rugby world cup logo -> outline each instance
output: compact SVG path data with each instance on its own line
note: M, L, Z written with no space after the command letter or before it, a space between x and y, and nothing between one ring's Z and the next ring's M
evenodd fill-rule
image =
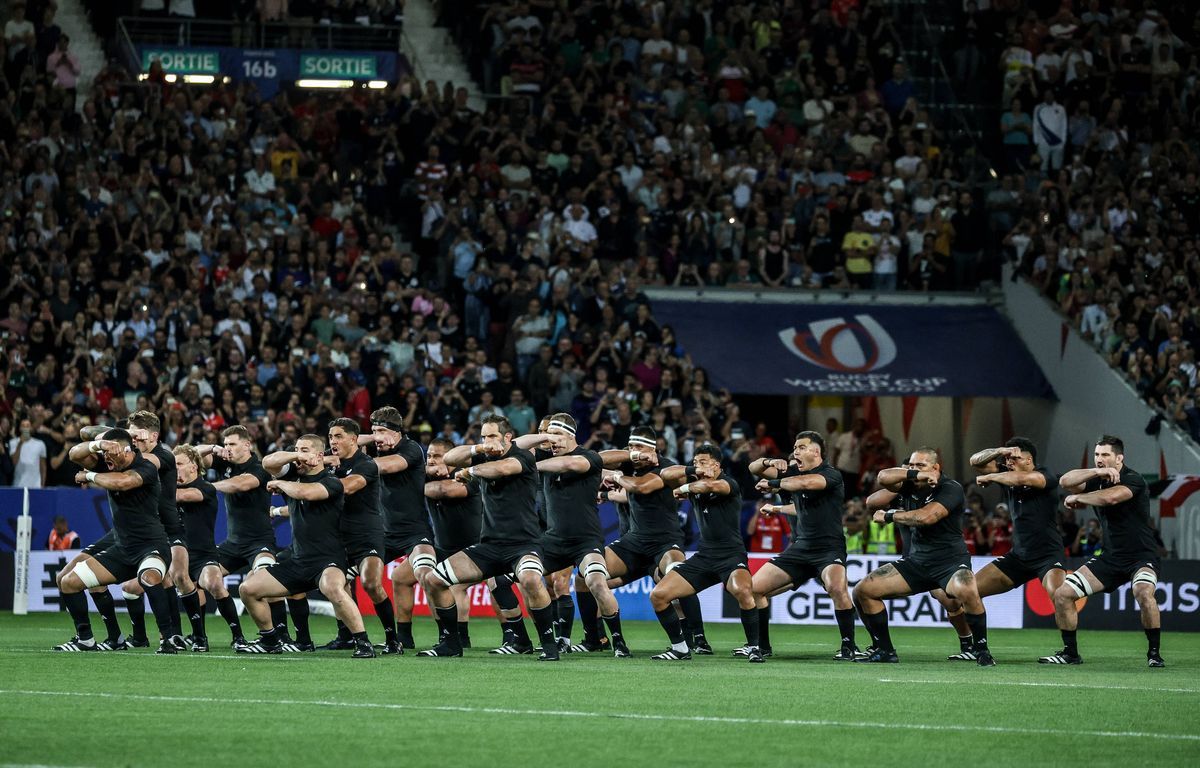
M858 314L850 322L839 316L810 322L806 329L788 328L779 332L779 338L790 351L805 361L829 370L841 373L865 373L880 369L893 362L896 356L896 346L892 338L874 318L866 314Z

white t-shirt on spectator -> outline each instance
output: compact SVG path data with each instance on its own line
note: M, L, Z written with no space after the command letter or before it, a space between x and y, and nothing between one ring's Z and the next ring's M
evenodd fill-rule
M149 248L142 253L145 258L153 270L169 259L169 254L164 248L157 251Z
M879 235L878 250L874 262L874 274L896 274L898 270L898 256L901 246L899 238L893 234Z
M885 219L894 222L894 216L890 210L883 208L878 210L870 209L864 211L862 215L865 223L876 229L880 228L882 223Z
M1037 58L1035 62L1035 68L1042 80L1047 81L1051 80L1049 70L1052 66L1061 75L1063 63L1063 59L1060 54L1043 52Z
M1093 57L1090 51L1081 49L1079 50L1072 49L1067 52L1063 58L1063 62L1065 67L1065 82L1069 84L1079 76L1076 68L1077 64L1081 62L1087 65L1090 71L1093 63Z
M1108 327L1108 316L1103 305L1093 302L1084 308L1081 319L1080 332L1094 343L1100 343L1103 339L1104 334Z
M273 175L270 170L264 170L261 174L255 169L251 169L243 175L252 193L261 196L267 196L275 190L275 180Z
M834 444L838 452L838 456L835 466L839 470L855 474L859 471L861 460L859 446L861 441L850 431L846 431L837 438Z
M37 438L31 438L22 446L19 461L16 462L13 483L13 487L26 488L42 488L41 469L41 461L47 458L46 444ZM20 441L20 437L12 437L9 442L9 450L10 456L15 456Z

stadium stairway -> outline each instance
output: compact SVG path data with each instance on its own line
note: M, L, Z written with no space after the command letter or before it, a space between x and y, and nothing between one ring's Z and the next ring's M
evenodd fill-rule
M78 83L78 96L76 106L80 109L90 92L93 79L103 66L105 60L105 56L102 44L89 22L81 0L58 0L58 8L55 18L62 31L70 37L70 49L79 59L81 71Z
M416 75L422 82L433 80L441 87L448 81L453 83L455 87L467 87L469 94L469 103L472 108L482 112L485 107L481 89L471 76L465 60L448 30L436 26L436 12L430 0L406 0L402 51L408 57Z

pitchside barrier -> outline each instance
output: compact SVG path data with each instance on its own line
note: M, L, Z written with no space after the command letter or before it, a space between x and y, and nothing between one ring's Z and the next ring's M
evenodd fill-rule
M1163 562L1157 593L1165 631L1200 631L1200 561L1167 560ZM1032 581L1010 592L985 599L991 628L1054 627L1053 606L1040 584ZM816 582L810 581L797 590L771 599L772 624L835 625L833 603ZM29 554L27 610L32 611L63 611L54 577L78 552L35 550ZM1139 611L1128 584L1110 594L1092 596L1082 603L1081 624L1089 629L1141 630ZM938 626L946 623L944 608L927 593L888 601L889 616L893 626ZM615 590L626 620L656 620L647 597L654 585L648 577ZM717 586L700 593L706 622L739 622L737 602ZM848 576L852 586L877 566L898 558L888 555L849 557ZM494 617L489 591L482 584L468 590L472 617ZM415 615L428 616L430 612L422 589L415 589ZM365 615L373 613L373 606L362 590L357 590L359 607ZM771 554L753 554L748 565L755 571L770 559ZM991 557L973 557L972 566L976 571L991 561ZM241 577L233 574L226 581L235 594ZM122 605L119 587L111 588L118 606ZM1076 568L1083 560L1070 560L1067 566ZM391 593L391 580L385 580L385 588ZM4 557L0 562L11 564L12 560Z

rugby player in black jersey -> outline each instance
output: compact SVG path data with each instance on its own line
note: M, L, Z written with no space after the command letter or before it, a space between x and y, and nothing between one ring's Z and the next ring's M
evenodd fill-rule
M703 443L695 449L692 466L672 466L662 472L663 481L672 486L675 499L691 499L700 527L700 543L696 553L664 576L650 594L651 604L672 645L666 652L652 656L654 660L676 661L692 659L678 618L671 605L672 601L694 595L719 583L738 601L746 639L747 658L753 663L761 663L765 660L759 649L758 612L741 529L741 491L735 480L721 469L721 448L711 443Z
M199 614L199 596L196 585L189 575L189 566L184 527L178 506L172 492L177 486L174 454L159 441L160 421L157 415L150 411L140 410L129 415L129 431L136 449L157 466L160 478L159 513L171 547L171 560L164 587L168 600L173 627L169 638L178 650L186 650L179 619L179 609L182 602L190 617ZM145 637L144 612L141 587L135 578L122 586L133 627L133 638Z
M606 488L624 490L630 509L631 530L605 548L605 564L611 577L627 584L649 574L656 582L684 561L683 538L677 504L671 487L664 482L661 474L665 469L657 453L657 436L651 427L639 426L631 430L628 448L621 450L608 450L601 453L606 470L604 474ZM693 654L710 655L712 650L703 635L703 621L698 598L692 595L677 600L686 624L685 634ZM585 650L600 650L585 645Z
M575 610L575 605L571 596L571 578L574 567L569 566L550 571L546 579L555 619L556 635L559 640L560 652L569 653L572 648L570 640ZM536 462L540 462L553 456L553 444L544 440L538 440L536 435L546 435L553 416L547 415L540 421L536 434L519 436L515 442L522 447L533 451ZM539 517L539 525L544 536L548 528L548 504L546 500L546 492L548 481L545 477L541 477L538 485L537 502Z
M253 445L249 432L243 425L233 425L222 432L222 445L207 444L195 446L207 465L215 470L217 479L213 484L217 491L224 494L227 523L227 538L217 546L216 562L206 564L200 575L200 586L216 601L217 609L230 628L234 648L245 642L236 607L225 586L225 576L248 567L253 571L275 562L275 537L270 515L271 494L265 487L271 478L253 452ZM270 609L277 626L284 605L278 603L279 607Z
M380 509L381 489L379 470L374 460L365 454L358 443L361 430L358 422L349 418L336 418L329 423L329 444L333 452L325 458L327 463L333 462L333 473L342 483L345 494L344 505L339 524L339 530L345 550L351 578L357 576L365 592L372 602L385 634L383 654L403 654L398 638L392 603L383 586L384 564L384 527ZM352 597L351 583L346 581Z
M1011 551L998 557L975 574L978 592L981 598L1010 591L1033 579L1039 580L1049 596L1053 596L1063 582L1066 572L1063 564L1064 548L1061 534L1058 529L1058 476L1045 467L1037 465L1037 447L1029 438L1013 437L1001 447L982 450L972 456L969 463L982 473L975 480L980 486L997 485L1004 489L1006 503L1012 515L1013 538Z
M294 451L278 451L263 458L263 467L275 477L265 485L266 492L282 494L287 500L293 535L290 557L256 570L243 581L239 591L248 613L259 627L260 643L238 646L238 653L282 653L283 644L271 615L268 599L306 593L317 587L332 604L336 616L348 626L355 640L354 658L374 658L375 652L364 629L361 614L346 589L346 553L339 531L339 522L344 502L343 484L324 465L325 439L319 435L307 434L298 438Z
M126 650L131 644L121 630L116 616L115 603L108 586L88 589L93 602L105 625L107 637L96 642L96 651ZM100 466L103 443L98 440L112 427L104 425L89 425L80 428L80 443L76 446L80 450L69 452L69 459L84 470L93 470ZM111 527L100 539L86 546L56 574L56 585L60 591L62 578L71 572L79 562L92 559L95 555L116 543L116 529ZM79 639L76 635L68 642L58 646L58 650L75 650L71 645ZM127 420L123 425L118 421L118 427L127 427Z
M551 447L547 457L536 463L544 491L548 527L541 540L542 562L551 573L574 568L583 582L582 589L588 591L598 605L603 619L611 634L614 655L619 658L631 656L622 634L618 603L608 584L609 574L605 564L604 539L595 502L602 481L603 461L599 454L578 445L575 439L576 422L568 413L552 414L542 436ZM562 591L564 587L556 586L556 591ZM569 586L566 595L569 602ZM574 613L573 603L569 610Z
M444 460L446 452L455 447L451 441L439 437L431 440L426 456L426 480L424 492L430 511L438 559L442 560L480 541L483 512L478 485L473 483L464 484L453 480ZM465 648L471 647L469 632L469 598L467 585L457 584L450 588L458 611L458 628L461 645ZM510 583L507 587L509 596L516 603ZM498 615L502 625L506 618Z
M506 418L493 414L482 421L480 445L455 447L444 455L446 466L459 468L453 477L460 482L479 482L484 511L480 542L439 562L427 585L430 602L446 630L441 642L417 655L429 657L462 656L462 647L458 631L457 605L450 587L456 584L472 584L500 574L514 573L524 592L537 629L543 652L539 659L553 661L560 659L549 596L543 580L545 572L538 546L540 535L535 499L538 479L533 454L513 444L513 430Z
M1160 652L1160 612L1155 593L1159 566L1158 548L1149 514L1149 491L1144 478L1125 463L1123 440L1106 434L1098 439L1094 449L1094 468L1074 470L1063 475L1059 485L1070 493L1063 501L1070 510L1091 506L1100 519L1103 531L1102 550L1077 570L1066 576L1062 585L1053 593L1056 619L1065 645L1060 652L1038 659L1041 664L1081 664L1076 635L1078 618L1076 601L1099 592L1112 592L1131 581L1133 595L1140 609L1142 623L1148 642L1147 658L1149 667L1159 668L1165 665Z
M787 549L762 567L754 576L754 589L759 610L759 633L762 654L767 657L773 653L769 642L769 597L799 587L811 578L817 578L833 602L842 644L833 659L853 661L855 657L854 609L847 586L845 537L842 526L844 491L842 474L826 462L824 438L818 433L804 430L796 435L791 459L756 459L748 469L761 479L756 486L759 491L789 493L797 520L793 540ZM745 649L740 649L734 654L745 655Z
M977 661L974 651L973 637L962 604L940 588L931 590L927 593L941 604L946 613L947 619L956 632L960 643L960 652L948 656L946 660L957 661ZM865 501L866 510L872 514L880 510L898 509L913 510L923 505L924 491L912 486L904 493L881 488L872 493ZM897 526L902 540L902 555L908 555L911 549L913 527ZM866 653L859 652L856 657L865 657L876 650L873 646L868 648ZM906 470L912 468L906 463L902 465ZM916 495L918 491L922 494L919 500Z
M886 563L863 579L855 588L853 596L863 622L874 642L874 652L856 661L894 663L898 658L890 637L884 600L942 588L963 605L973 638L973 651L980 666L995 666L987 641L986 613L970 565L970 557L962 537L962 518L965 496L961 485L942 473L937 449L922 447L913 451L906 466L886 469L878 473L877 482L883 487L901 494L912 493L920 506L914 509L876 510L874 520L880 523L895 523L913 528L910 552L894 563Z
M424 500L425 460L421 444L405 435L402 414L393 406L385 406L371 413L371 434L359 437L360 445L375 444L376 461L382 485L381 499L385 533L383 562L385 566L399 558L406 558L391 573L393 588L398 641L403 648L415 648L412 632L412 616L414 601L414 586L428 578L437 562L432 533ZM337 647L334 642L325 647Z
M193 446L183 445L174 449L177 477L175 499L184 525L190 576L193 582L197 581L205 565L216 561L216 549L214 531L218 506L216 489L201 474L203 460ZM192 628L191 651L206 653L209 649L205 626L205 612L198 598L193 605L189 602L185 603Z
M90 559L79 562L61 579L63 601L76 626L77 640L56 649L61 650L84 651L97 650L88 618L85 590L122 582L136 576L146 593L163 639L157 653L172 654L178 652L169 640L172 624L163 583L169 568L170 548L158 511L159 479L157 467L136 450L128 430L110 429L98 445L83 443L71 448L71 460L80 461L99 447L106 471L81 471L76 476L76 483L107 490L117 541Z

